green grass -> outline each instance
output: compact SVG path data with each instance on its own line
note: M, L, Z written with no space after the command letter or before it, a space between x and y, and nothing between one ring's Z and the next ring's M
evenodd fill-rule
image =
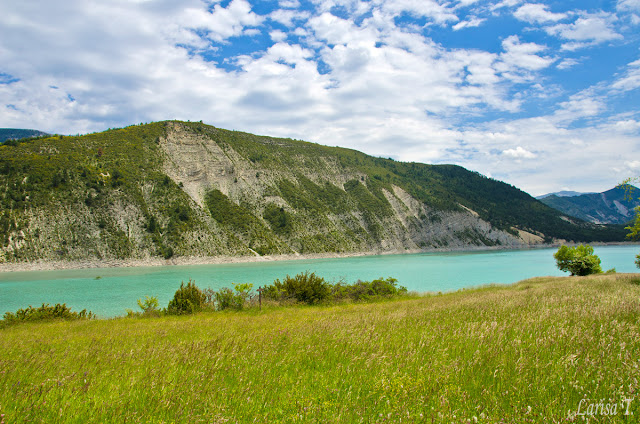
M590 422L633 422L640 413L639 383L640 377L640 287L637 274L583 277L530 279L507 287L488 287L445 294L374 303L331 306L265 308L259 311L205 313L191 316L42 323L29 323L0 330L0 410L6 422L106 422L273 423L492 422L543 423L566 422L569 411L576 412L582 398L619 402L624 398L633 398L630 409L634 416L624 416L620 406L615 417L591 417Z

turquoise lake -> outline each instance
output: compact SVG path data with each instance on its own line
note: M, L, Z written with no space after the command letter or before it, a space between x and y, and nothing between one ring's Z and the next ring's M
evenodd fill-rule
M0 314L33 305L65 303L75 311L87 309L103 318L125 315L127 308L138 310L136 300L146 295L158 297L161 306L165 307L182 281L194 280L199 287L216 289L236 283L252 283L255 287L271 283L274 279L307 271L314 272L329 281L343 281L369 280L380 277L393 277L410 290L421 292L448 291L492 283L507 284L531 277L568 275L557 270L553 254L557 249L440 253L370 256L349 258L279 261L233 264L67 270L0 273ZM634 262L640 250L640 245L595 247L595 253L601 258L603 271L614 268L619 272L638 272Z

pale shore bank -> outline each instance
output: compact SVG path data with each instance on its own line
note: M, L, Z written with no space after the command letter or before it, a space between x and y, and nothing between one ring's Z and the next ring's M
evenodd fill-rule
M474 252L483 251L510 250L540 249L558 247L559 243L551 244L523 245L515 247L496 246L492 247L483 246L477 247L472 246L453 248L414 250L401 250L336 253L292 254L261 256L220 256L198 257L175 257L166 260L161 258L127 259L123 260L112 259L100 260L52 261L41 260L30 262L0 263L0 273L11 272L57 270L99 268L137 267L178 266L263 262L297 260L344 258L381 255L413 254L420 253ZM592 246L639 245L633 242L617 242L615 243L591 243Z

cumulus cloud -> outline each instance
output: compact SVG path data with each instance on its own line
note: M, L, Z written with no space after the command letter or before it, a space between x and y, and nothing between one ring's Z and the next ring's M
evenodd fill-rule
M530 23L539 23L556 22L567 17L567 15L563 13L553 13L549 11L547 5L534 3L536 4L526 4L517 9L514 13L515 17L523 21Z
M536 154L533 153L525 149L520 146L516 147L518 148L512 149L508 149L503 151L502 154L509 157L517 159L533 159L537 157Z
M265 19L251 11L251 5L245 0L232 0L232 2L225 8L218 4L214 6L213 11L210 12L202 7L191 7L184 10L179 18L179 22L183 27L195 30L207 31L210 39L218 42L223 41L231 37L241 35L246 27L251 27L259 25Z
M292 27L295 26L295 22L297 22L308 19L310 15L309 12L304 11L300 11L281 9L279 9L272 12L268 17L272 20L288 27Z
M434 0L392 0L382 1L378 0L381 4L381 8L386 12L394 15L398 15L404 12L412 15L425 17L430 19L437 24L444 24L448 22L457 22L459 19L454 10L446 4L442 4Z
M536 72L548 67L556 60L547 56L538 55L548 49L546 47L535 43L522 43L517 35L512 35L503 40L502 45L504 51L500 56L500 60L496 65L496 69L500 71L505 78L517 82L524 82L533 80Z
M616 19L615 15L602 12L597 14L584 14L572 23L562 24L558 24L546 27L545 30L548 34L558 36L563 39L570 40L561 47L566 50L572 51L593 45L604 43L603 42L623 39L623 36L616 32L613 26Z

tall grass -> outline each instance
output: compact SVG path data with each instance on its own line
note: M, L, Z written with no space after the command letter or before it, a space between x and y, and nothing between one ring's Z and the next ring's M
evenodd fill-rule
M0 330L0 409L6 423L31 422L275 423L492 422L543 423L583 421L581 416L571 418L583 398L621 403L622 398L633 398L628 417L622 407L614 417L589 416L591 422L633 422L640 414L639 382L640 378L640 286L631 282L639 276L606 275L591 277L529 279L512 286L488 287L445 294L366 304L264 308L260 311L204 313L186 316L24 324Z

